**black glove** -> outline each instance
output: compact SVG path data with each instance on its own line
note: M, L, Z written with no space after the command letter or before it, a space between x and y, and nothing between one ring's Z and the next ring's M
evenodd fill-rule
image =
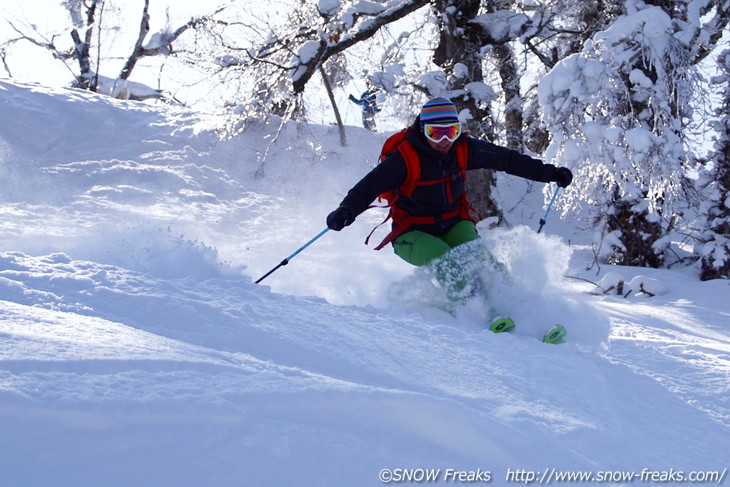
M346 226L350 225L354 220L351 213L347 208L339 207L328 215L326 220L328 228L336 231L340 231Z
M557 182L559 187L565 188L571 184L573 178L573 174L568 168L564 167L557 167L552 179L553 181Z

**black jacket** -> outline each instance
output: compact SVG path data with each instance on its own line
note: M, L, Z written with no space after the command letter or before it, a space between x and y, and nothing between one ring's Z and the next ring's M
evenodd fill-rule
M414 216L439 216L458 208L461 195L465 191L464 180L459 174L459 168L455 148L458 143L468 143L468 159L467 170L482 168L496 170L540 182L550 182L555 180L555 166L503 147L465 135L461 136L447 153L442 153L431 148L420 130L418 118L408 132L407 138L417 152L421 166L421 180L434 180L444 178L451 178L449 182L434 185L418 186L410 198L400 197L395 203ZM406 178L406 165L400 151L394 151L372 170L350 190L339 206L345 208L355 217L367 209L377 197L386 191L400 187ZM407 230L418 230L437 235L442 235L461 219L456 217L426 225L413 225ZM450 203L446 193L450 189L451 194Z

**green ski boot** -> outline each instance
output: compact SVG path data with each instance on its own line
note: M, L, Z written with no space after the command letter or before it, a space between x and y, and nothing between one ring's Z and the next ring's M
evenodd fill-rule
M545 343L559 344L565 342L564 338L567 334L567 330L561 325L555 325L546 332L544 336L543 341Z
M501 318L492 323L489 329L495 333L509 332L515 329L515 324L511 318Z

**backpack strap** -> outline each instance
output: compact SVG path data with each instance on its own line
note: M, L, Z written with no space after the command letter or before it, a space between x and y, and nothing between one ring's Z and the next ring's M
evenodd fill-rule
M456 210L442 214L437 217L419 217L411 216L404 212L402 213L406 216L400 220L393 229L374 250L380 250L390 243L406 231L412 224L432 224L440 220L447 220L463 214L463 209L461 204ZM385 223L391 217L390 213L387 218L381 224ZM368 237L369 238L375 230L375 228Z
M380 250L391 241L407 229L408 225L407 219L394 217L394 214L400 213L407 217L407 213L400 211L395 205L395 203L401 195L408 197L412 194L419 182L421 170L418 154L413 146L405 137L406 133L408 129L404 129L401 133L397 134L402 140L396 148L401 155L406 166L406 176L404 181L401 186L387 196L388 203L385 207L390 208L386 218L372 230L365 240L365 244L368 245L370 238L377 229L392 218L399 220L395 228L374 250ZM381 162L386 158L387 152L381 155ZM381 194L380 201L383 197Z
M464 173L464 177L466 177L466 169L468 162L468 145L465 140L458 143L456 147L457 159L459 166Z
M436 184L447 182L450 178L441 179L432 181L420 181L421 168L418 155L411 143L406 139L396 148L401 154L406 165L407 172L405 181L397 191L394 197L388 201L390 210L388 216L377 226L371 231L365 241L366 246L375 230L392 218L396 225L392 230L374 250L380 250L390 243L407 230L413 224L432 224L438 221L447 220L459 216L464 219L473 220L469 213L475 210L469 205L464 192L461 197L461 203L457 209L434 217L414 217L394 204L401 195L409 197L418 185ZM466 169L468 162L468 145L466 141L462 141L456 145L457 160L460 169L459 173L466 181ZM451 200L450 186L447 197Z
M421 171L420 161L417 153L411 142L406 139L397 147L406 165L406 177L403 183L399 189L399 196L402 195L410 197L417 185L420 179Z
M457 160L463 177L465 182L467 173L466 170L468 163L468 143L465 141L456 146ZM481 215L476 209L472 207L468 201L466 191L463 192L461 199L461 217L464 219L474 221L474 219L471 215L472 213L477 215L478 221L483 219Z

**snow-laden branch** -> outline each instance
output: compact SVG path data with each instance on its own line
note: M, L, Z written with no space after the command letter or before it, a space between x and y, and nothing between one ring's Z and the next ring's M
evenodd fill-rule
M505 10L500 10L495 12L481 15L474 18L471 22L481 26L484 34L488 36L492 44L509 41L517 38L523 34L527 26L530 22L530 18L526 14Z
M708 56L717 45L730 21L730 0L724 0L717 2L711 1L707 1L704 9L697 8L691 9L688 21L688 26L685 30L689 38L687 42L694 55L694 64L698 63ZM702 20L705 15L712 13L714 9L714 14L703 25ZM681 41L681 33L676 35Z
M295 93L301 93L312 75L331 57L346 50L359 42L369 39L383 26L400 19L428 4L430 0L399 0L384 7L370 2L360 2L355 11L351 10L346 11L339 19L340 24L344 27L355 24L360 18L368 17L358 23L354 32L338 32L334 35L322 33L319 39L310 39L302 44L295 55L291 75ZM331 19L330 24L336 21Z
M208 21L227 7L227 5L221 7L210 14L193 18L173 31L165 30L154 34L145 46L144 42L150 29L149 0L145 0L137 39L133 51L122 70L119 79L127 80L136 64L143 57L148 57L162 55L169 55L172 51L172 44L184 33L191 28L194 29L199 25Z

